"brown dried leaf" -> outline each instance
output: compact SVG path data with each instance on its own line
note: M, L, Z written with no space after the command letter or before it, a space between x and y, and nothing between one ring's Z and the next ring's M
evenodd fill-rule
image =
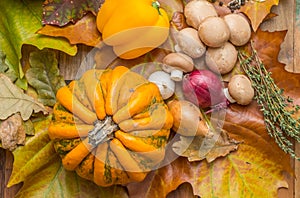
M16 148L17 148L17 145L24 145L25 143L26 132L24 124L21 116L19 115L21 114L13 114L12 116L0 123L0 138L2 145L3 148L12 151Z
M90 13L85 16L76 23L74 24L70 24L63 27L60 27L52 25L46 25L37 32L37 33L49 36L60 37L64 37L68 39L71 44L84 44L90 46L97 46L101 40L101 36L99 31L97 30L96 25L96 19L94 15Z
M190 162L195 161L199 161L205 159L209 163L213 161L217 158L219 157L223 157L227 155L231 152L237 150L239 142L236 141L232 139L230 139L226 132L223 129L220 134L221 135L216 135L212 137L207 137L205 138L197 136L195 137L180 136L180 140L176 142L172 145L173 151L177 154L184 157L187 157ZM187 147L186 149L187 145L189 145L188 148Z

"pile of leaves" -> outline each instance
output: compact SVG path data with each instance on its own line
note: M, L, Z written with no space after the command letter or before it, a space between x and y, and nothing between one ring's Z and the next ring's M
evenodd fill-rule
M290 165L290 157L281 150L274 141L266 132L263 117L255 100L248 106L231 105L226 111L226 117L223 128L227 132L220 141L210 152L201 158L206 160L191 161L186 157L179 157L169 149L165 159L168 163L163 167L151 172L143 182L130 184L126 186L115 186L107 188L99 187L77 176L74 172L65 171L47 133L48 126L51 119L51 108L56 103L55 95L58 88L65 85L64 79L59 73L57 57L57 50L74 56L77 52L77 43L95 47L101 42L101 34L96 30L95 16L103 1L99 0L76 0L72 1L62 0L33 1L25 0L0 0L0 7L0 59L0 133L1 147L13 151L14 159L13 170L7 187L23 182L23 186L15 197L163 197L175 195L171 192L188 182L191 186L194 194L203 197L277 197L278 189L288 187L285 174L293 175L293 171ZM280 0L268 0L264 2L248 2L238 11L244 13L249 17L254 32L252 38L256 50L278 86L285 90L285 94L294 99L295 104L300 104L300 80L299 75L286 72L283 64L279 63L277 56L287 31L271 32L264 32L259 29L260 24L268 17L272 6L278 4ZM172 19L173 14L182 12L186 1L180 0L161 0L161 6L167 10ZM114 64L123 63L127 65L138 64L147 61L159 60L164 51L157 49L136 60L125 63L121 60L116 60ZM27 56L21 52L24 45L31 45L37 48ZM241 142L235 152L227 152L228 148L236 144L231 141ZM215 4L219 12L224 14L231 11L225 7L221 7ZM186 190L181 196L191 191Z

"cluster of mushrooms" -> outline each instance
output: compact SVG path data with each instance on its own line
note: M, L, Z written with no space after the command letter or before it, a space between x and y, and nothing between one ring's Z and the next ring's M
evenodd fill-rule
M249 40L251 36L251 28L249 23L243 14L230 13L222 17L218 16L217 12L213 4L205 0L193 0L186 4L184 11L186 22L189 26L177 32L176 37L176 42L175 51L165 56L163 60L162 71L156 71L149 76L149 80L157 84L161 91L163 98L167 99L173 95L175 90L175 83L182 80L184 73L188 73L192 71L198 66L199 59L203 69L203 65L211 71L219 75L223 75L229 73L236 65L238 53L235 47L245 45ZM254 96L254 90L249 79L245 75L237 74L230 78L227 88L224 88L224 93L230 103L236 102L241 105L246 105L250 103Z

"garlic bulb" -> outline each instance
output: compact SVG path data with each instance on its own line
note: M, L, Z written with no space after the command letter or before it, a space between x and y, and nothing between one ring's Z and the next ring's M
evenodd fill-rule
M175 86L175 82L172 80L171 79L169 74L163 71L156 71L151 74L148 79L149 81L155 83L158 87L162 96L162 97L164 100L169 98L174 94Z

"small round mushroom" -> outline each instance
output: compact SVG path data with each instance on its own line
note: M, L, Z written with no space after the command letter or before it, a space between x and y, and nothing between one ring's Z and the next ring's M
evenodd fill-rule
M187 24L195 28L196 29L198 29L201 22L206 18L212 16L218 16L218 15L213 5L210 3L204 0L193 0L186 4L185 8L184 9L184 16L185 14Z
M221 47L217 48L208 48L206 53L205 58L206 63L210 70L211 70L216 73L225 74L231 71L234 67L236 63L238 53L235 47L231 43L227 42Z
M200 57L204 54L206 50L206 46L203 44L198 35L198 31L196 29L192 28L184 28L178 32L177 41L178 46L182 52L186 54L192 58L198 58Z
M149 81L155 83L159 89L163 99L165 99L164 100L169 98L174 94L175 86L175 82L172 80L171 79L169 74L163 71L157 71L150 74L150 76L148 78Z
M229 81L228 86L228 91L230 95L238 104L242 105L246 105L250 104L254 97L254 90L252 86L251 82L245 75L239 74L238 75L234 75Z
M226 23L222 18L218 17L207 17L200 25L198 31L199 36L203 43L210 47L220 47L225 44L225 42L229 40L230 35L230 31L228 26Z
M187 55L182 53L176 52L177 53L173 52L175 53L170 53L163 58L163 64L162 69L166 72L171 74L170 78L175 81L181 81L183 76L183 72L190 72L193 70L194 66L193 59Z
M245 17L240 14L231 13L233 14L224 15L224 20L227 24L230 30L230 37L229 39L234 45L239 46L245 45L249 40L251 36L251 28L249 23Z

